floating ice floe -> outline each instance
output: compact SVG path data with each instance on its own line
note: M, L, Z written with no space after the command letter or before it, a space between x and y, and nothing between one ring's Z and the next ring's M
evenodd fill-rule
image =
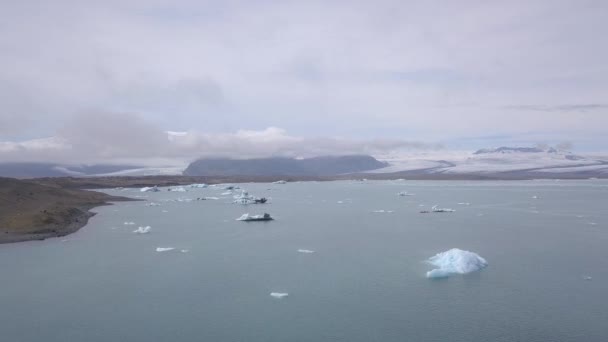
M161 190L156 186L152 186L154 187L144 187L139 190L142 192L158 192Z
M269 215L270 214L265 213L262 215L249 215L249 213L244 214L235 220L240 221L270 221L274 219Z
M451 212L455 212L455 210L450 208L439 208L438 205L434 205L432 208L432 212L436 213Z
M220 194L223 196L225 196L232 195L232 191L227 191Z
M172 187L174 188L169 188L166 190L173 192L186 192L187 190L183 187Z
M592 280L592 277L590 276L584 276L583 278L584 280L588 280L588 281Z
M263 204L267 202L267 199L263 197L261 198L251 195L246 191L243 190L241 193L233 196L234 200L233 203L240 204Z
M134 230L133 233L140 234L146 234L150 232L151 228L151 226L147 226L143 227L141 226Z
M288 293L272 292L271 291L270 296L271 296L278 299L281 299L288 296Z
M161 204L153 202L149 202L151 203L147 203L146 206L151 206L149 207L156 206L160 206Z
M176 248L170 247L157 247L156 250L156 252L165 252L174 250Z
M487 261L476 253L471 252L454 248L436 255L428 259L427 262L439 268L436 268L426 273L427 278L441 278L450 276L452 274L466 274L472 272L478 271L484 268L488 265Z
M284 180L278 180L280 181L276 181L271 184L285 184L288 182Z
M412 196L415 194L409 193L406 191L402 191L398 193L398 196Z
M380 209L382 210L374 210L373 213L393 213L393 211L391 210L386 210Z
M132 222L128 221L123 223L125 225L135 225L135 222Z
M336 202L339 204L343 204L345 202L340 200Z
M219 198L217 197L203 197L203 199L208 200L219 200Z
M189 251L189 249L181 249L180 252L183 253L188 253Z
M315 253L315 251L306 249L298 249L299 254L300 253L309 254Z
M472 203L466 202L460 202L456 204L460 205L464 205L468 206Z
M207 188L208 186L207 184L201 183L199 184L192 184L188 187L193 188Z

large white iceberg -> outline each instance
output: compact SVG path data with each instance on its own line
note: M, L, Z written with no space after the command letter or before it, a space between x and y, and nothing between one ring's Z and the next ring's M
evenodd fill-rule
M436 268L426 273L427 278L441 278L450 276L452 274L465 274L483 269L488 265L487 261L476 253L455 248L436 255L428 259L427 262L439 268Z
M142 192L158 192L161 190L156 186L152 186L154 187L144 187L139 190Z

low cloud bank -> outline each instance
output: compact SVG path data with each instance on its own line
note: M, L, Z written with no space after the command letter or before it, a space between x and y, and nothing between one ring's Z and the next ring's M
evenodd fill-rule
M323 155L364 154L376 155L403 150L423 150L440 149L442 145L397 139L378 139L362 140L333 137L310 138L291 135L281 128L271 127L261 130L239 130L233 133L208 133L195 131L181 132L168 131L152 124L136 114L124 113L94 113L74 117L61 128L54 137L21 141L0 141L0 160L7 162L51 162L75 164L80 163L123 163L127 162L148 165L181 163L202 157L216 157L249 158L276 156L295 157L307 157Z

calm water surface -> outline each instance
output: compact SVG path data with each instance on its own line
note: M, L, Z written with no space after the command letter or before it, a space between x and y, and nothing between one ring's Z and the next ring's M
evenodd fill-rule
M271 204L246 206L231 204L231 197L219 195L225 190L210 188L178 192L140 193L138 189L106 191L114 195L143 196L149 201L123 203L98 208L87 226L69 237L0 246L0 341L89 341L421 341L608 341L608 181L583 181L455 182L405 181L243 184L253 195L271 197ZM437 280L426 279L425 272L433 268L423 261L435 254L455 247L479 253L490 265L479 272ZM253 214L268 212L277 219L267 223L247 223L234 220L246 212ZM433 205L457 209L455 213L419 214ZM188 202L176 200L215 195L220 199ZM134 228L151 225L150 235L132 234ZM285 299L272 298L270 292L290 293ZM175 247L174 251L158 253L156 247ZM396 196L402 190L416 194L409 197ZM315 250L313 254L298 253L298 249ZM393 213L376 213L372 211L392 209ZM160 206L147 206L152 201Z

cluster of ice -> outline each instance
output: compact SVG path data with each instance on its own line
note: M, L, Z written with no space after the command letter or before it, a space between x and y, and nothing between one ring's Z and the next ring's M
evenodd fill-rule
M243 190L241 193L233 196L234 200L233 203L240 204L253 204L264 203L267 201L266 198L261 198L251 195L246 191Z
M124 225L135 225L135 222L134 222L126 221L128 222L124 222Z
M144 187L139 190L142 192L158 192L161 190L156 186L152 186L154 187Z
M284 184L288 183L284 180L281 180L273 182L273 184Z
M168 191L177 192L186 192L187 190L183 187L174 187L172 188L168 188Z
M373 213L393 213L393 211L391 210L386 210L380 209L382 210L374 210Z
M488 264L486 260L477 254L475 253L454 248L436 255L428 259L427 262L439 268L436 268L426 273L427 278L440 278L447 277L452 274L464 274L477 271L485 268Z
M309 254L315 253L315 251L306 249L298 249L299 254L300 253Z
M471 204L468 202L460 202L456 204L461 205L466 205L467 206Z
M156 252L165 252L170 251L176 249L172 247L157 247L156 250Z
M400 196L412 196L415 194L409 193L406 191L402 191L397 194Z
M271 291L270 296L271 296L278 299L281 299L288 296L288 293L272 292Z
M134 230L133 233L140 234L146 234L150 232L151 228L151 226L147 226L143 227L141 226L137 228L139 229Z
M201 183L199 184L192 184L191 183L190 188L207 188L208 186L207 184Z
M153 202L149 202L151 203L146 204L146 206L160 206L161 204Z

